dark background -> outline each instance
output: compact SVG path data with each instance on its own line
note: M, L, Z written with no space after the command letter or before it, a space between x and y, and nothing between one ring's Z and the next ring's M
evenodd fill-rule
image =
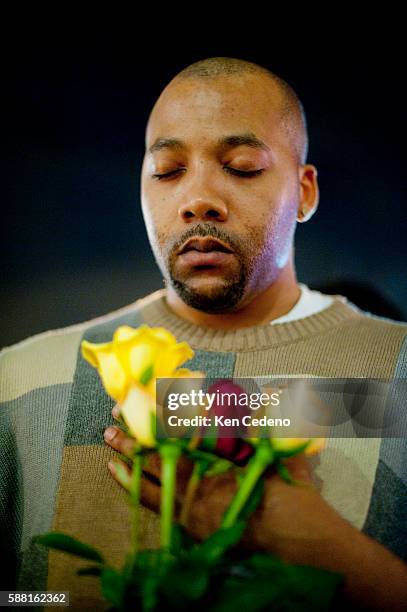
M375 37L349 42L345 32L340 39L311 49L301 45L290 55L291 44L272 48L264 42L257 45L211 40L175 48L172 44L156 55L148 46L137 50L133 44L101 37L96 44L55 38L46 42L40 37L19 40L7 57L2 75L7 108L3 116L2 186L3 196L2 279L0 290L2 309L0 345L5 346L42 331L61 327L98 316L125 305L163 285L146 237L139 201L139 174L143 155L145 122L156 97L176 72L195 60L218 55L237 57L261 63L287 80L295 88L306 109L310 139L309 162L319 167L320 207L310 222L298 226L296 237L296 262L298 279L314 288L351 281L374 289L395 308L386 312L403 319L407 318L406 231L403 157L405 146L402 130L404 110L401 50ZM380 296L360 305L374 311Z

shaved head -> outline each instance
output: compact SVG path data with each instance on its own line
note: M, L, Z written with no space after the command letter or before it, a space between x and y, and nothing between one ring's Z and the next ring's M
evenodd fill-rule
M291 86L284 80L265 67L249 61L227 57L212 57L192 63L182 70L172 79L171 83L178 80L191 79L212 79L220 77L231 78L248 75L260 75L267 76L274 86L274 96L279 96L282 125L286 131L293 146L298 163L305 164L308 152L308 139L306 118L303 106L299 98Z

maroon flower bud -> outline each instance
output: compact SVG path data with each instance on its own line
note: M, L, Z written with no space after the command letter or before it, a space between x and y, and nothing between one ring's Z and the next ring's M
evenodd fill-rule
M208 388L208 393L216 393L215 400L211 410L213 419L216 416L225 418L222 420L237 418L240 425L229 425L227 424L217 427L217 438L214 452L220 456L224 457L238 464L244 464L252 454L253 450L250 444L241 439L247 434L247 428L242 423L242 418L251 412L247 404L247 392L241 387L230 380L225 379L216 382ZM222 394L228 394L222 398Z

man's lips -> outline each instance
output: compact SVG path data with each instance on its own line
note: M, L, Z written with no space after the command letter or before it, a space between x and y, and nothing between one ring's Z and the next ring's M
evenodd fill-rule
M196 250L189 250L179 256L180 261L187 266L198 267L210 266L215 267L227 264L234 255L233 254L215 250L207 252L203 252Z
M219 240L209 237L197 237L188 240L181 248L178 253L180 263L185 266L197 268L199 271L204 269L209 270L213 270L228 263L233 255L232 250L224 243Z
M178 252L178 255L180 255L190 251L197 251L202 253L215 252L232 253L232 250L225 244L219 240L213 238L207 237L201 238L193 238L188 240L181 248Z

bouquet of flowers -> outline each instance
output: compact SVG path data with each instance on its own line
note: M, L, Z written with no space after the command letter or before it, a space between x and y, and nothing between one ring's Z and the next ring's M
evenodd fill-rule
M328 610L343 578L339 575L319 568L287 564L275 556L258 552L245 552L239 545L250 518L262 499L265 473L272 465L282 478L295 487L302 484L291 477L285 459L301 453L310 454L319 451L323 445L322 439L249 437L244 440L244 451L237 462L230 450L230 439L217 440L203 436L199 428L186 437L169 437L162 434L157 404L157 380L164 378L204 379L204 374L179 367L195 355L186 342L178 343L172 334L164 328L153 328L143 325L137 329L122 325L116 329L111 342L96 344L82 341L82 355L98 371L106 391L117 403L123 428L135 439L134 452L127 469L116 463L116 478L126 490L131 507L132 537L123 567L119 570L109 566L96 549L65 534L53 532L35 538L43 545L82 557L91 563L77 573L98 576L104 598L111 604L111 610L123 611L137 609L145 611L170 610L198 610L227 611L242 603L247 612L261 610ZM226 471L233 473L236 479L236 491L218 529L203 541L195 541L187 532L188 518L195 493L202 479L209 479ZM153 550L139 550L139 511L143 466L151 453L159 453L161 467L160 548ZM176 518L174 513L177 472L177 464L182 456L188 457L192 466L182 509ZM222 384L234 384L224 380Z

